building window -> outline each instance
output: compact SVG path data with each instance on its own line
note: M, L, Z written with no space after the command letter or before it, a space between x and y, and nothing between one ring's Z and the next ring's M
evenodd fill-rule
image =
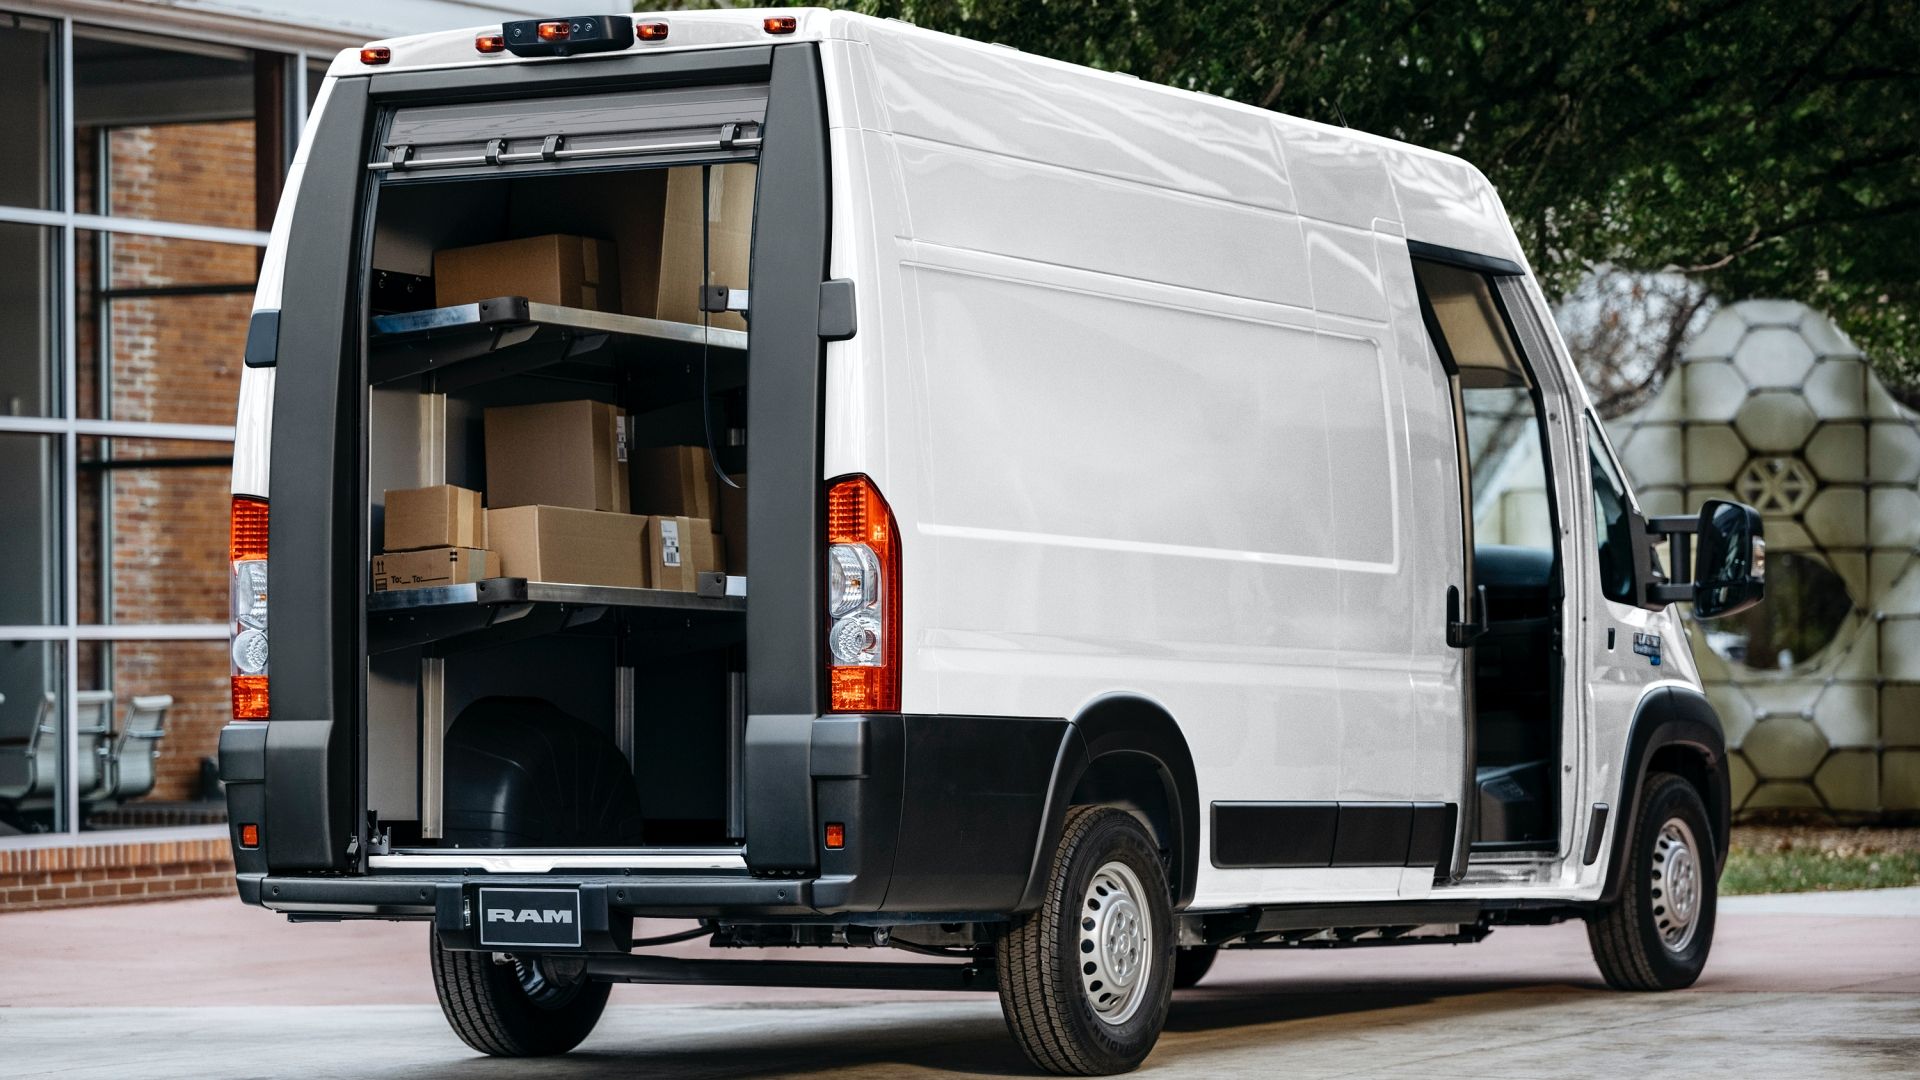
M9 161L0 172L0 205L44 209L56 207L58 188L55 158L54 104L56 24L51 21L0 12L0 103L0 146L6 147Z
M60 230L46 226L0 221L0 297L0 417L54 417L62 414L59 354L58 314Z
M0 13L0 124L10 162L0 173L0 497L8 519L0 531L0 847L9 833L203 823L221 812L201 778L227 717L226 524L234 407L256 272L293 143L326 69L316 58L49 17Z
M76 291L77 399L81 417L143 422L230 425L232 421L259 254L252 246L168 237L80 231L75 249L79 283Z

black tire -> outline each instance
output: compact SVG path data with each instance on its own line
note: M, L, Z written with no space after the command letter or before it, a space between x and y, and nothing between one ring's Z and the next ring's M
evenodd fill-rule
M572 1050L591 1033L606 1006L610 984L584 980L565 982L553 977L558 973L527 960L496 964L492 953L444 950L430 929L431 966L438 998L448 1022L463 1042L481 1053L501 1057L527 1057L557 1055Z
M1008 1029L1029 1059L1042 1070L1066 1075L1109 1075L1138 1067L1154 1046L1164 1024L1172 992L1174 945L1170 891L1157 847L1144 827L1133 816L1110 807L1076 807L1069 811L1051 865L1041 908L1013 922L997 943L999 994ZM1098 891L1119 882L1119 893Z
M1176 953L1174 964L1173 988L1177 990L1191 988L1199 984L1211 969L1218 953L1217 946L1203 946L1181 947Z
M1589 942L1598 967L1609 986L1619 990L1648 991L1681 989L1694 984L1706 964L1713 937L1717 896L1717 854L1704 803L1692 785L1677 775L1656 772L1646 777L1626 855L1620 891L1615 903L1588 918ZM1677 864L1679 847L1691 848L1685 857L1691 868Z

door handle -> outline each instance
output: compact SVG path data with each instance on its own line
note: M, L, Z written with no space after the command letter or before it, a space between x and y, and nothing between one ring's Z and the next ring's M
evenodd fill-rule
M1447 620L1446 637L1448 646L1456 648L1468 648L1475 644L1479 638L1485 635L1489 627L1485 585L1476 586L1466 621L1461 620L1461 601L1459 587L1449 585L1447 592Z

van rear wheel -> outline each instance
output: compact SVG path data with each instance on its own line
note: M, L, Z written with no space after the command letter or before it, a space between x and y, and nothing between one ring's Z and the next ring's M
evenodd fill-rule
M1003 1015L1014 1038L1034 1064L1050 1072L1072 1075L1103 1075L1129 1071L1145 1059L1159 1037L1171 998L1174 950L1170 891L1157 847L1143 826L1131 815L1110 807L1076 807L1069 812L1051 866L1041 908L1013 923L998 942L996 957Z
M547 961L518 957L498 961L492 953L447 950L441 947L436 933L430 932L430 952L435 987L443 1012L456 1034L473 1049L492 1056L511 1057L550 1056L570 1051L591 1033L606 1006L610 984L585 980L583 972L568 972Z
M1713 836L1700 795L1688 781L1672 773L1648 775L1625 852L1628 864L1621 868L1622 884L1615 903L1587 920L1590 946L1603 977L1614 989L1646 991L1679 989L1692 985L1704 968L1712 943L1717 895L1716 857Z

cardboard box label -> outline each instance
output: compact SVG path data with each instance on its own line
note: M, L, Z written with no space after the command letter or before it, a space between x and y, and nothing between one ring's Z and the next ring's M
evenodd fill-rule
M675 568L681 567L679 529L677 520L662 518L659 524L661 535L662 550L661 559L663 565Z
M696 591L700 572L713 572L721 569L716 547L716 539L708 520L683 516L654 516L647 519L646 543L649 581L651 588L691 592Z

